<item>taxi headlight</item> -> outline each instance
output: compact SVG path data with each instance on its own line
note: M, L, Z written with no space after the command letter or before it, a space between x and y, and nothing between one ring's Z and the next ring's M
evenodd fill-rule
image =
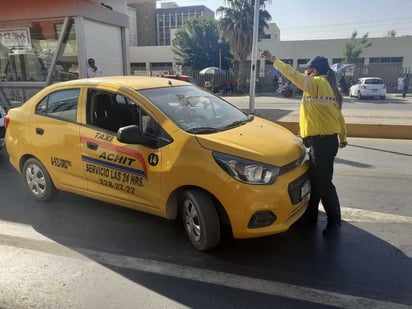
M230 175L234 178L241 182L249 184L264 185L273 184L275 181L279 173L279 169L278 167L265 164L229 155L216 152L213 152L213 156L218 165Z

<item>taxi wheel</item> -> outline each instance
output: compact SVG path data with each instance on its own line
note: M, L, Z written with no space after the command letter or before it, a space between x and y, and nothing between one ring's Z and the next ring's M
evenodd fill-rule
M37 159L31 158L24 163L23 169L23 173L25 180L25 182L32 195L34 199L41 201L45 201L50 199L54 194L56 190L46 169Z
M182 193L180 201L181 212L186 232L190 240L194 247L201 251L210 249L216 246L220 240L220 224L217 212L212 199L207 193L200 190L187 190Z

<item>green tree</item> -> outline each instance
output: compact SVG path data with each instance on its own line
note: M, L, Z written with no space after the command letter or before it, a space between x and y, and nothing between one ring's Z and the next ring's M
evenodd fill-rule
M210 66L219 66L219 57L221 58L222 69L228 69L231 65L233 58L230 53L229 46L223 39L219 45L219 37L218 24L216 20L212 18L195 18L187 19L181 28L176 31L176 37L173 43L172 51L176 56L174 59L177 63L189 68L196 69L201 69ZM219 48L221 53L219 56L219 54Z
M368 47L372 46L372 43L368 41L368 33L367 33L361 38L357 38L358 32L354 31L351 36L350 40L345 44L344 53L344 62L347 63L353 63L355 64L359 62L359 57L362 53L364 48L368 48Z
M239 65L239 70L237 78L238 89L244 89L246 77L247 56L251 54L253 43L253 32L254 12L255 0L225 0L226 7L220 6L217 10L217 14L222 17L218 21L222 36L229 44L231 53ZM270 4L270 0L260 0L258 31L261 35L263 32L264 28L268 26L267 22L271 21L271 16L268 11L264 10L266 1Z

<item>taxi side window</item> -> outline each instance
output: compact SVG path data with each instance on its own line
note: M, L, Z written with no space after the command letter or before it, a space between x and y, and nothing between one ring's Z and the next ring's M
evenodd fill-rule
M36 107L36 114L41 115L57 118L65 120L72 122L76 122L77 118L77 111L79 94L80 90L78 89L68 89L54 92L45 97L41 101Z
M143 110L141 111L142 119L142 132L146 135L157 137L161 136L161 129L160 125L145 111Z
M135 125L139 127L141 133L144 137L144 145L148 147L155 148L162 147L173 142L172 138L151 115L142 108L140 104L127 96L98 89L88 89L86 108L86 124L92 126L109 131L116 134L119 128L131 125Z
M86 106L87 124L95 126L113 132L117 132L119 128L130 125L138 125L143 135L151 137L168 137L168 135L162 130L160 125L138 104L131 99L123 95L95 89L89 89L88 94L88 98Z
M140 108L131 100L122 95L100 90L89 89L87 102L86 106L87 124L91 125L114 132L117 132L119 128L130 125L139 125L139 118Z

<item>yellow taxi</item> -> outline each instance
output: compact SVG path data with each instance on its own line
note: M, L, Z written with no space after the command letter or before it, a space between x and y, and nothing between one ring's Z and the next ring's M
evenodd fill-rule
M35 200L47 201L59 190L66 191L171 219L181 215L188 237L195 248L206 251L219 244L222 224L230 225L234 238L249 238L270 235L285 231L303 214L307 206L310 192L306 151L300 139L286 129L272 122L245 113L221 98L195 85L183 81L158 77L142 77L121 76L74 80L51 85L36 94L21 106L10 110L6 118L6 147L11 164L22 174L28 189Z

